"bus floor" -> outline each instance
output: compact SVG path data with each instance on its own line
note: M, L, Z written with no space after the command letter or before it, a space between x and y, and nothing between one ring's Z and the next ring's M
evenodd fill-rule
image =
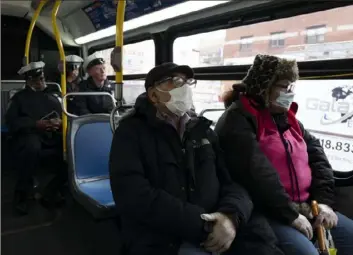
M114 219L110 219L99 221L93 220L92 216L87 213L82 206L75 202L69 193L66 194L66 204L63 208L53 211L48 211L34 201L30 211L29 215L20 217L13 214L12 207L13 187L15 178L7 172L2 171L1 200L1 228L2 232L1 241L1 254L6 255L46 255L49 253L52 255L99 255L103 254L108 255L120 255L120 238L118 229ZM337 188L337 207L339 211L353 219L353 187Z
M10 184L14 182L12 176L6 176L2 175L2 210L1 217L2 223L1 250L1 254L6 255L44 255L48 254L55 255L63 254L68 255L99 255L103 254L108 255L119 255L120 248L119 233L114 219L108 219L100 221L95 221L81 206L74 201L68 191L66 197L66 203L63 208L52 211L45 209L34 200L29 214L25 216L14 216L12 208L12 192L9 192Z

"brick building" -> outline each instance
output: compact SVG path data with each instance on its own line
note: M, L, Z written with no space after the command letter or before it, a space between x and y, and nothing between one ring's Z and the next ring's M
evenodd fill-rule
M349 6L339 8L277 20L227 29L225 37L223 55L223 65L235 65L252 64L255 54L265 54L276 55L281 57L294 58L299 61L353 58L353 6ZM230 81L223 81L220 93L221 94L230 89L234 82Z
M353 58L353 6L349 6L287 18L283 19L227 29L224 48L224 65L250 64L257 53L264 53L286 57L293 57L300 61L346 58Z

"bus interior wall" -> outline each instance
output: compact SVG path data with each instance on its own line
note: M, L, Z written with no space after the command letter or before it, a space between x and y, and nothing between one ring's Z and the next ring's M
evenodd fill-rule
M1 15L1 51L2 55L1 76L1 80L21 80L24 78L17 74L23 63L24 51L24 43L26 40L27 33L30 23L30 21L24 18ZM59 60L59 54L56 42L52 37L43 32L37 25L34 29L31 42L29 62L37 61L41 61L45 62L45 75L47 80L60 83L60 75L57 68ZM74 54L79 55L80 49L79 47L65 47L65 54L67 55Z

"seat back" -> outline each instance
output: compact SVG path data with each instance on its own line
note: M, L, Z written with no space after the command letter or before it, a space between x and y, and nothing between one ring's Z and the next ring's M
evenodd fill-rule
M213 122L211 126L212 129L214 129L216 124L217 124L218 120L222 115L224 113L225 109L220 109L213 108L209 109L206 109L201 112L200 112L199 116L202 116L212 121Z
M60 95L62 91L61 92L61 87L58 83L52 82L46 82L46 84L50 89L50 91L59 93Z
M109 178L109 157L111 144L113 135L110 128L109 115L107 114L92 114L90 115L81 116L71 120L68 132L68 160L71 177L75 179L75 181L83 181L86 179Z
M1 123L4 124L5 122L5 116L8 106L9 102L11 98L17 91L21 90L24 85L25 85L25 81L21 80L1 80Z

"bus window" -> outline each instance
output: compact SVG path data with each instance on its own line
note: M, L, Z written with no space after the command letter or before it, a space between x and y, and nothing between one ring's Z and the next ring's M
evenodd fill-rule
M145 80L125 80L124 83L123 91L125 102L126 100L126 104L134 104L136 100L139 95L145 92L144 81Z
M153 40L147 40L132 44L124 45L123 50L124 51L123 56L123 68L124 75L135 74L139 74L146 73L155 66L155 48ZM97 51L103 55L107 65L106 64L107 75L116 75L110 63L110 55L113 49L114 48L110 48L105 50Z
M232 85L239 81L218 81L198 80L196 85L193 89L193 100L195 109L198 114L207 109L224 109L224 105L222 95L227 91L232 90Z
M230 65L239 65L252 64L256 53L275 55L280 57L291 58L301 61L339 59L347 59L353 57L353 15L353 6L347 6L333 9L276 20L222 30L182 37L176 39L173 47L174 62L178 64L188 64L193 67L200 67Z
M353 80L298 80L294 89L296 94L295 99L299 106L297 117L312 134L319 139L329 159L333 169L344 172L352 170L353 162Z
M173 61L178 64L187 64L192 67L223 66L223 49L226 36L227 30L219 30L215 31L177 38L174 42L173 51Z

